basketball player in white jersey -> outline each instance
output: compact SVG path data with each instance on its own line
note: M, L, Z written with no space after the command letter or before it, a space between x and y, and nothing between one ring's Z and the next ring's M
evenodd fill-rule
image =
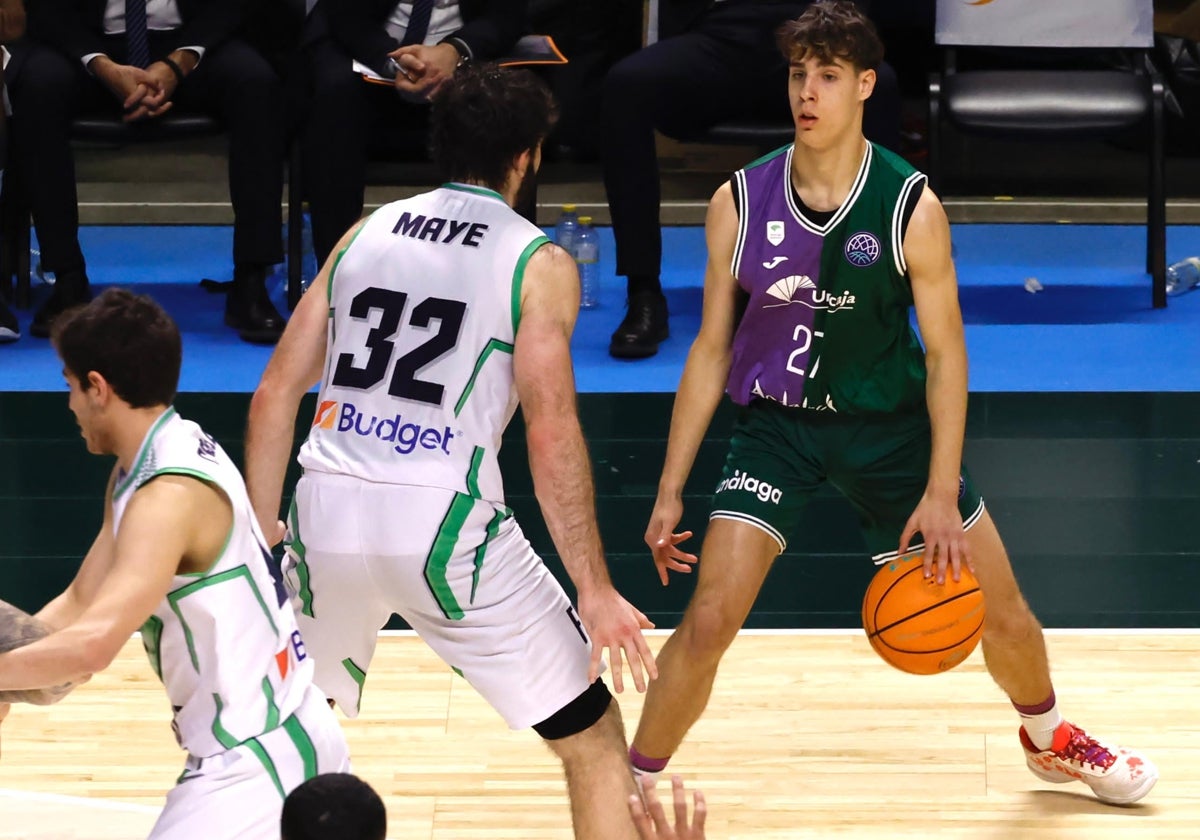
M316 774L348 770L348 751L337 720L312 682L313 668L284 589L280 570L265 544L239 472L213 438L172 409L181 362L181 341L176 325L151 298L111 288L87 305L56 320L54 340L70 390L69 403L90 453L117 456L106 494L103 523L72 584L35 616L54 630L39 640L0 655L0 691L39 688L76 682L107 667L137 629L151 663L164 685L174 713L172 728L189 757L150 836L154 840L278 840L282 805L288 792Z
M564 762L576 837L614 840L637 837L625 800L634 792L619 710L599 674L607 647L616 690L623 690L622 651L639 691L657 672L642 633L650 622L619 595L609 578L595 517L590 466L578 419L569 344L579 304L578 274L570 257L511 209L540 163L540 144L552 125L554 105L545 87L529 72L467 65L438 94L431 117L431 148L450 182L433 191L384 206L348 231L298 306L251 402L246 451L247 484L260 522L283 536L278 514L296 414L303 394L319 382L318 410L298 458L304 469L289 516L287 575L320 686L349 716L356 716L379 630L396 611L517 730L532 727ZM555 545L578 592L578 611L531 547L506 505L497 457L503 431L521 402L536 494Z

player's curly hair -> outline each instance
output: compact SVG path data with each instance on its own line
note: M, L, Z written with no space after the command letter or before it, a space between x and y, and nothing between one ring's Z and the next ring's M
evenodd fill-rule
M511 166L518 155L535 148L545 139L557 120L557 109L550 91L540 79L528 70L504 69L490 63L469 63L460 67L434 98L429 136L431 157L448 180L482 183L498 191L502 189Z
M52 327L52 341L66 369L87 389L89 372L95 371L103 376L118 396L134 408L170 405L175 397L181 368L182 344L178 327L161 306L147 295L138 295L126 289L109 288L87 305L70 310L57 318Z
M806 9L800 17L783 24L777 32L777 44L788 62L799 62L814 56L821 64L832 64L837 58L850 64L857 70L877 69L883 60L884 46L873 23L852 0L819 0Z

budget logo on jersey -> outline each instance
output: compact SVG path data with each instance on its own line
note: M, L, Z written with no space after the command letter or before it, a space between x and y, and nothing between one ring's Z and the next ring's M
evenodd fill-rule
M392 450L401 455L408 455L417 448L449 454L450 441L457 435L447 426L442 429L424 427L418 423L404 422L404 416L398 413L391 417L369 416L358 410L354 404L347 402L342 403L332 402L328 411L329 419L327 423L323 420L313 425L340 433L353 433L360 437L372 437L382 442L392 444ZM340 404L340 411L334 410ZM320 409L325 410L325 402ZM320 410L318 416L323 416Z
M844 252L845 257L849 263L857 267L867 267L878 261L882 251L881 241L874 234L864 231L860 231L850 236L845 243Z
M324 429L333 429L336 414L335 410L338 404L336 401L322 401L316 413L312 426Z
M766 222L766 237L769 243L774 246L781 244L785 236L785 227L783 221L774 220Z

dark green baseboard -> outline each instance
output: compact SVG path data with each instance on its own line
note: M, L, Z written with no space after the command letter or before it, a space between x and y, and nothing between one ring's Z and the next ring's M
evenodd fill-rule
M1200 627L1200 454L1200 394L974 394L968 420L967 461L1007 545L1025 594L1044 624L1053 627ZM101 497L111 462L86 454L62 393L0 393L0 598L33 610L68 583L101 521ZM641 538L653 501L673 397L665 394L588 394L580 397L581 415L594 462L598 515L614 580L623 593L661 627L674 627L686 605L693 579L676 575L667 589L661 586ZM756 627L856 627L862 593L872 573L851 508L832 492L820 494L798 522L787 553L778 560L747 624ZM520 416L507 433L501 457L509 502L528 537L561 580L566 578L542 522L526 467ZM181 413L208 428L239 463L249 394L181 394L176 404ZM727 403L716 416L686 491L684 526L696 531L695 549L702 541L709 497L725 454L724 439L734 413ZM313 398L308 397L300 418L311 418ZM307 419L296 424L298 437L306 431Z

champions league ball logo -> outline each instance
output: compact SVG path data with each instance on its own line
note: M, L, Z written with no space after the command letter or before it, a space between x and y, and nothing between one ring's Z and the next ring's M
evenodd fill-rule
M872 265L879 259L881 252L881 244L879 239L873 234L869 232L859 232L852 235L847 239L844 249L844 254L848 262L857 267L866 267Z

